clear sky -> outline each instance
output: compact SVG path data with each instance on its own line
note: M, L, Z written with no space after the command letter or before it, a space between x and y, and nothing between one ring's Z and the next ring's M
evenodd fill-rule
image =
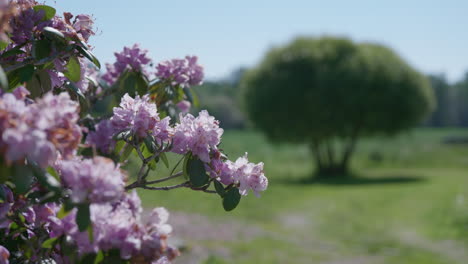
M149 51L154 62L175 57L182 57L188 54L198 56L208 78L217 78L224 77L239 66L251 66L256 64L270 47L283 44L299 35L310 35L317 36L325 34L346 36L358 41L371 41L383 43L393 48L411 64L424 73L445 73L449 80L455 81L463 76L468 69L468 0L394 0L390 1L378 0L286 0L282 1L270 0L162 0L48 0L45 2L57 8L58 12L69 11L74 14L86 13L95 16L98 33L90 43L95 46L94 52L102 62L113 62L113 52L121 50L123 46L138 43Z

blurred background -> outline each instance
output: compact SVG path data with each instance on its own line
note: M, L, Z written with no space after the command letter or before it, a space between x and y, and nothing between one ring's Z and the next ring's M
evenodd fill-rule
M213 1L151 1L149 0L83 1L45 1L61 11L94 14L98 34L90 41L100 62L114 62L113 52L137 42L147 49L155 62L187 55L197 55L205 68L206 82L195 90L200 99L200 106L192 111L206 109L219 120L225 132L221 146L232 160L248 151L251 162L265 162L265 173L270 181L268 190L259 198L249 194L234 212L224 212L217 196L183 190L167 192L140 191L146 207L163 206L169 208L175 232L173 242L181 248L183 255L174 263L300 263L355 264L406 263L411 264L468 263L468 96L468 37L466 33L468 2L464 1L311 1ZM162 168L156 173L168 173ZM136 169L129 163L128 170Z

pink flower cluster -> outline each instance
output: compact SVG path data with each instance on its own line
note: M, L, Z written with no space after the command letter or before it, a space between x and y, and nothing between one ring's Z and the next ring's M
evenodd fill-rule
M93 145L104 153L109 153L116 142L111 138L117 133L126 130L130 131L135 135L139 137L144 138L149 135L153 136L160 142L166 141L169 139L172 129L169 124L171 118L167 117L161 120L157 111L156 104L149 101L149 97L146 95L142 97L137 96L133 98L126 94L122 98L119 107L114 107L113 112L113 116L108 120L104 120L95 125L95 131L91 131L87 138L87 143Z
M89 37L95 34L93 30L93 20L91 16L83 14L74 16L70 13L64 13L64 17L55 16L48 20L44 20L45 14L44 10L33 10L38 3L32 0L10 0L8 8L1 4L0 5L2 9L6 9L4 15L0 15L0 39L4 33L1 28L10 32L11 43L1 52L6 52L20 45L25 45L20 49L26 53L9 56L3 59L9 62L21 61L31 53L33 39L40 39L39 35L45 27L52 27L64 34L64 36L78 41L75 42L87 43ZM67 78L62 74L66 70L64 66L68 61L63 58L59 58L54 61L55 68L46 70L50 75L53 87L62 87ZM81 74L80 81L74 84L83 92L85 92L89 83L86 77L96 71L87 67L83 59L80 58ZM8 18L8 22L3 20Z
M206 110L201 111L197 117L190 114L180 115L180 123L174 127L173 144L172 151L179 154L184 154L190 151L200 159L205 162L210 162L210 152L215 149L220 142L223 133L223 129L219 127L219 122L214 117L210 116Z
M131 47L124 47L123 51L119 53L114 53L117 61L113 64L106 64L107 72L101 78L110 85L114 83L125 70L129 70L134 71L141 72L147 75L145 67L151 63L151 59L147 55L148 51L140 48L138 44L135 44Z
M161 79L169 81L173 86L178 85L182 87L187 87L194 86L202 84L203 79L204 75L203 71L203 67L197 63L198 58L195 56L186 56L185 59L174 59L166 61L159 63L156 67L156 76Z
M201 111L197 117L190 114L180 114L180 122L173 127L169 126L169 117L160 120L155 105L145 96L141 98L137 95L135 99L125 94L119 107L114 108L114 114L110 120L103 120L95 126L95 131L89 133L87 142L107 154L115 143L112 138L114 134L124 130L129 130L139 137L144 137L151 135L161 142L172 140L171 152L182 154L190 153L206 163L207 170L211 176L226 185L234 184L238 186L241 194L246 195L250 189L258 196L260 192L266 190L268 183L263 171L263 163L256 164L249 162L246 155L239 158L234 162L227 160L218 149L223 131L219 126L219 122L205 110Z
M13 94L7 93L0 97L0 152L3 152L7 163L18 162L23 162L27 158L38 163L42 167L46 167L54 162L57 156L57 150L64 156L69 156L73 154L77 147L81 139L81 128L75 123L79 120L78 111L78 103L71 100L68 94L64 93L58 95L46 94L43 98L39 99L34 103L27 105L24 98L20 97L28 92L21 86Z
M179 255L178 251L167 244L167 238L172 231L172 227L166 223L170 214L163 208L155 208L146 220L142 220L142 212L141 201L135 191L128 194L120 201L114 203L98 204L91 205L91 218L93 226L93 242L89 241L89 237L87 232L79 232L78 228L75 222L76 213L75 209L63 219L54 218L54 224L52 228L52 236L56 236L65 235L77 244L80 254L95 252L102 250L119 249L121 258L135 261L139 263L154 263L168 259L172 259Z
M69 160L58 160L56 167L61 177L63 185L71 190L71 198L73 202L78 203L90 202L93 203L103 203L115 201L121 198L124 192L124 184L125 176L119 168L109 159L101 157L95 157L92 159L81 159L77 157L77 158Z
M243 157L239 157L235 162L228 160L219 152L215 152L214 157L209 164L206 165L207 170L210 174L211 177L226 185L234 184L239 186L239 191L241 195L247 195L248 191L252 190L257 197L260 196L260 192L266 190L268 186L268 180L265 176L263 170L263 162L256 164L249 162L247 156L247 152Z

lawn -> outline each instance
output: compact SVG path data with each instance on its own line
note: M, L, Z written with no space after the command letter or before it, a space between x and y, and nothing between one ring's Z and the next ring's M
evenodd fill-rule
M175 227L173 242L182 249L183 255L174 263L289 263L372 264L389 263L410 264L467 263L468 255L468 145L442 143L448 139L455 141L468 135L468 130L452 129L419 129L403 134L396 138L375 138L361 142L353 162L353 170L358 178L342 181L303 181L312 177L313 164L305 146L275 145L268 143L261 134L253 132L225 132L222 147L232 160L247 151L250 159L255 162L264 161L266 174L271 182L269 188L260 199L251 194L244 198L234 212L225 212L222 208L220 199L215 195L186 190L162 191L140 191L144 207L164 206L172 212L170 221ZM160 167L159 175L167 175L166 169ZM130 170L137 169L129 165Z

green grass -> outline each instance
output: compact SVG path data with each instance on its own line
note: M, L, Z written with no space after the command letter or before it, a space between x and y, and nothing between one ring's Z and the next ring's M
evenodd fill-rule
M442 140L447 137L468 135L468 130L452 129L419 129L394 138L369 139L361 142L353 161L353 171L360 177L355 180L324 182L301 184L301 180L309 178L313 169L312 160L305 146L272 145L258 132L228 132L224 135L222 147L232 160L248 151L250 160L255 162L264 161L266 174L270 181L269 189L258 198L251 194L243 198L238 208L232 212L224 212L218 196L186 190L176 190L168 192L139 191L145 207L163 206L174 212L184 212L190 226L185 229L202 232L201 237L191 238L191 233L175 234L187 249L178 263L193 263L194 260L207 263L332 263L355 264L366 263L406 263L410 264L465 263L468 256L468 145L443 145ZM205 220L190 222L191 216L203 215ZM232 231L228 236L222 234L223 229ZM167 169L161 169L160 175L167 173ZM171 165L176 162L172 156ZM207 238L203 238L204 231Z

